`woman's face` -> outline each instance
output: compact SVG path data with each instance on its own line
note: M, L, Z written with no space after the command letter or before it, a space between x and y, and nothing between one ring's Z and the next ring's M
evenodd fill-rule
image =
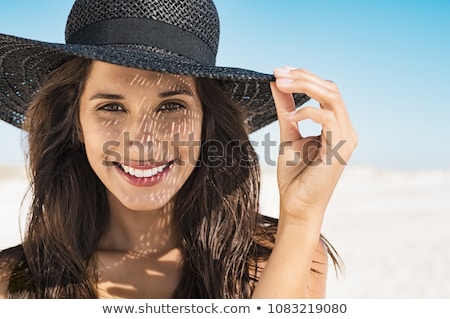
M92 168L112 196L128 209L139 211L150 211L158 209L166 205L180 189L194 169L199 157L203 113L193 77L163 74L118 66L102 62L94 61L80 100L80 110L81 138L85 146L88 160Z

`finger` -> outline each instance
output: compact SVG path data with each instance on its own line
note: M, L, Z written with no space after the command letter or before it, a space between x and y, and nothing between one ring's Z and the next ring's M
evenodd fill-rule
M335 83L329 80L325 80L321 78L315 74L307 70L289 67L285 67L283 68L279 68L275 69L274 74L277 79L282 79L301 82L315 84L321 87L325 90L332 91L338 91ZM289 84L289 81L284 82ZM284 93L289 93L288 91Z
M336 84L331 81L321 79L320 77L308 71L300 69L284 68L280 69L276 69L274 73L277 80L277 87L284 93L304 93L320 103L325 108L334 109L341 101L341 97Z
M288 115L288 119L295 122L299 122L308 119L310 119L316 123L322 125L323 129L327 129L327 128L332 126L333 121L335 120L335 116L333 112L329 110L309 106L305 106L293 112Z
M295 122L289 119L289 114L295 110L295 103L292 94L288 93L284 93L279 90L274 82L271 82L270 84L273 96L277 114L280 128L280 142L294 141L302 138L299 131L298 126Z

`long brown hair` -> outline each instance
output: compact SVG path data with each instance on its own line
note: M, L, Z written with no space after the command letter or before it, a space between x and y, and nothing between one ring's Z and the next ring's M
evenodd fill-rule
M10 281L10 295L44 298L73 298L94 297L96 293L93 272L89 270L89 263L108 218L108 206L104 187L89 166L83 146L78 137L78 101L90 68L90 60L74 59L65 63L49 75L47 80L30 105L24 128L28 134L28 168L32 198L27 228L22 246L24 258L12 273Z
M97 298L95 253L97 245L109 219L109 210L105 188L89 165L83 145L79 138L79 99L90 69L91 61L80 58L73 58L51 73L31 104L24 127L28 133L30 187L32 194L32 201L26 233L22 245L5 251L0 256L1 264L8 263L11 270L9 281L9 298ZM243 112L227 98L216 81L207 79L197 79L198 94L203 105L202 150L198 165L176 197L174 216L183 258L181 279L174 294L174 298L250 298L257 279L258 262L267 259L270 254L276 231L276 220L259 214L260 173L257 155L248 139Z
M253 289L254 280L249 271L254 264L258 251L254 241L258 221L259 183L259 169L257 156L249 141L244 124L244 116L238 107L228 100L216 82L205 79L197 79L199 97L203 104L204 121L202 131L202 149L199 167L195 170L177 196L175 219L178 227L183 250L183 267L181 281L175 294L176 297L212 298L249 298Z

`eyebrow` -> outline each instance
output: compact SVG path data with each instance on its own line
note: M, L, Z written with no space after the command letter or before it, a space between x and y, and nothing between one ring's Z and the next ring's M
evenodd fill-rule
M193 93L189 90L183 89L180 89L176 90L164 92L159 93L158 96L161 98L165 98L174 96L179 95L184 95L193 96Z
M122 100L126 98L125 97L121 95L117 94L99 93L98 93L94 95L89 100L102 99L118 100Z
M193 96L193 94L190 90L180 89L178 90L163 92L162 92L157 95L161 98L166 98L178 95L184 95ZM97 93L90 98L90 100L100 99L119 100L123 100L126 98L122 95L118 94L101 93Z

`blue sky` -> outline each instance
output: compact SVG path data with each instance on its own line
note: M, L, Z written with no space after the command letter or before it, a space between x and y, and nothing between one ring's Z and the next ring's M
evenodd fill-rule
M450 168L450 155L447 126L450 121L450 1L345 1L317 1L282 0L272 1L250 0L215 0L221 20L221 39L217 64L221 65L248 68L264 72L272 72L273 68L286 65L305 68L338 84L360 138L360 144L352 159L350 164L399 169L433 169ZM8 1L0 0L0 32L47 41L63 42L65 21L73 0L22 0ZM8 124L0 123L0 145L1 149L0 164L22 163L24 159L21 150L21 132ZM258 139L269 132L273 138L278 138L278 128L276 122L254 135L252 139ZM311 134L318 132L316 127L308 123L300 127Z

